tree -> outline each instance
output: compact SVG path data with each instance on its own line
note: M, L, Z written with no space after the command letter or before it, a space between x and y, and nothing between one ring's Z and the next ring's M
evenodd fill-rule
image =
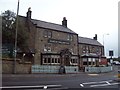
M6 11L5 12L1 14L2 18L2 41L3 45L6 44L13 46L13 48L11 47L13 49L9 50L11 51L10 56L12 52L13 53L14 46L15 42L15 38L16 24L16 14L13 12L9 10L8 10ZM18 26L17 37L18 35L17 40L17 48L18 48L22 50L24 50L27 46L27 41L28 35L27 31L25 27L22 23L22 22L19 21L19 18L18 20Z
M2 14L2 43L14 43L14 35L15 37L14 33L15 35L15 30L13 29L13 25L15 21L16 15L15 13L9 10L8 10L3 13Z

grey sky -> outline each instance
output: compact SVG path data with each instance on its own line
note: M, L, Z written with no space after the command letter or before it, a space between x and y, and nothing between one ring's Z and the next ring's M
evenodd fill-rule
M28 9L28 7L31 7L32 13L32 18L36 19L50 22L54 23L61 24L63 16L64 17L66 17L68 21L68 27L77 33L81 36L91 38L93 38L96 33L98 36L98 41L102 43L100 44L103 44L103 34L104 36L104 42L106 55L108 56L108 51L112 49L114 52L115 56L117 56L118 50L118 9L118 1L120 0L20 0L19 15L27 16L26 15L26 13ZM0 0L0 11L3 12L8 9L13 11L16 12L17 8L17 0ZM107 35L105 34L109 33L109 35Z

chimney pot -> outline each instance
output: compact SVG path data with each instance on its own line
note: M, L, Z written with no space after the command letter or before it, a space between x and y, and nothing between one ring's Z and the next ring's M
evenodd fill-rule
M92 38L95 40L97 40L97 34L95 34L95 37Z
M31 15L32 11L31 12L31 7L29 7L28 10L27 15L27 19L31 19Z
M63 17L62 25L65 27L67 27L67 22L66 17Z

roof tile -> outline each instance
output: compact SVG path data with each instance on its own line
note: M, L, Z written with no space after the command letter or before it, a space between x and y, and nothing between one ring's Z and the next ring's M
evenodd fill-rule
M89 38L83 37L79 37L79 43L85 44L89 44L93 45L104 46L96 40Z

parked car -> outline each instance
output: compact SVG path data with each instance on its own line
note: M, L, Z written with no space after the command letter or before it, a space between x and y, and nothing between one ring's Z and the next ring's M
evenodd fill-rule
M120 62L118 61L113 61L113 64L116 65L120 65Z

